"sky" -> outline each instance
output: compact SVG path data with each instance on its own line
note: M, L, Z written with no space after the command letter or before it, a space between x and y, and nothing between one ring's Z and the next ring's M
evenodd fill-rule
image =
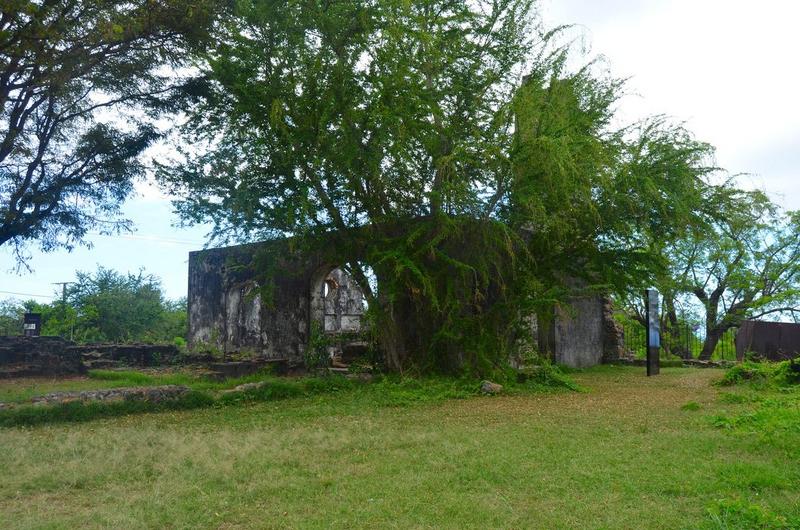
M758 2L734 0L540 0L540 11L546 26L570 24L572 33L589 47L593 55L602 55L614 76L628 78L628 96L619 105L624 120L633 121L654 114L664 114L684 124L700 139L717 146L717 164L732 173L741 174L740 185L766 191L776 202L789 209L800 209L800 104L797 99L800 71L796 66L800 47L796 35L796 24L800 17L800 3L792 0L762 0ZM98 264L121 271L136 273L141 269L160 277L167 297L176 298L186 296L188 251L203 248L210 227L177 228L170 201L155 187L142 182L124 208L125 215L135 223L135 234L114 237L90 235L92 247L44 254L34 251L29 264L33 272L16 273L14 260L9 250L0 248L0 298L51 300L60 288L53 283L73 280L75 270L94 271Z

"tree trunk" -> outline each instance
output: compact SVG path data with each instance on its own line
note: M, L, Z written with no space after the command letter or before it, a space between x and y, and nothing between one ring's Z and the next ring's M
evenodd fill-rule
M380 328L378 331L378 339L379 345L384 356L384 360L387 369L391 372L398 373L402 371L407 359L407 353L405 343L403 324L392 304L389 302L382 305L378 319L378 324Z
M699 357L700 360L710 360L715 350L717 345L722 337L724 331L719 329L712 329L707 332L703 347Z

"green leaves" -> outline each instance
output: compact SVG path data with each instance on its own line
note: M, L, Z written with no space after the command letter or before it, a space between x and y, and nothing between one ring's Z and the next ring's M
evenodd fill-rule
M42 335L59 335L80 342L148 342L171 343L178 337L185 337L187 330L186 299L174 301L164 299L158 278L141 271L137 274L124 274L100 267L92 273L77 271L75 282L68 286L66 304L59 298L48 305L29 301L22 304L11 301L0 302L0 334L16 335L22 332L22 316L25 311L42 314L43 326Z
M127 229L128 223L119 217L119 203L130 194L133 180L142 176L144 169L138 157L158 137L149 119L168 108L164 100L171 90L177 72L164 73L166 68L187 64L186 45L201 43L213 19L216 2L182 0L115 2L104 0L58 0L50 2L6 2L0 24L0 239L0 244L12 245L20 261L24 261L23 247L34 242L44 250L78 245L91 227L110 232ZM116 116L113 125L97 122L101 111Z
M536 20L532 0L420 0L345 0L333 3L240 1L214 32L211 45L193 50L202 79L181 103L187 117L177 160L160 168L162 181L181 199L177 206L187 221L213 221L218 239L244 241L293 235L312 244L317 236L336 240L335 259L357 273L366 261L378 278L379 321L411 328L397 345L415 363L443 366L450 360L475 366L503 362L520 315L566 297L568 278L581 277L590 288L621 292L646 285L664 273L663 245L707 224L713 149L660 116L623 129L613 125L624 83L600 70L596 62L571 70L571 47L558 45L563 27L546 34Z

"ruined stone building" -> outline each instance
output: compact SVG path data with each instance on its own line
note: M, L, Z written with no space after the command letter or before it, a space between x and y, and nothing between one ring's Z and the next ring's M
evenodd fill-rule
M229 353L234 352L247 353L264 359L302 362L311 337L315 331L333 335L356 333L362 329L365 306L364 296L355 281L336 263L325 258L325 249L311 251L294 248L292 240L288 239L190 252L188 301L189 321L189 348L196 351L207 349ZM556 310L549 324L536 326L541 350L550 352L554 362L575 367L592 366L616 355L614 351L619 341L614 337L615 329L603 298L596 296L575 297L570 308ZM269 277L269 285L259 285L258 277ZM269 275L259 275L264 270L269 270Z
M190 252L188 300L189 322L189 347L194 350L207 348L227 353L241 352L272 360L302 361L313 330L329 334L357 333L362 330L362 318L366 308L364 296L357 284L337 263L326 262L320 253L298 251L292 248L289 239ZM259 271L270 268L268 286L258 284ZM264 292L268 293L269 300L263 300Z

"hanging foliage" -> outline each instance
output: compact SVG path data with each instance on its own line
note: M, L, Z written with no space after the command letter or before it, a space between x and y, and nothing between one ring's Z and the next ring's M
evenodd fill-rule
M518 343L527 315L566 298L565 279L572 274L588 278L590 285L609 287L645 279L653 265L651 242L688 222L705 167L699 163L709 149L660 119L644 124L638 136L633 129L612 130L611 121L622 83L595 73L594 65L571 73L565 66L570 49L553 46L561 32L544 33L536 17L532 0L462 0L292 1L281 3L253 0L238 3L234 13L216 28L214 45L196 52L202 75L188 86L182 104L187 116L175 159L160 168L164 185L182 198L176 205L187 221L213 221L219 241L246 241L288 236L311 246L319 236L334 240L339 262L346 265L366 294L389 368L487 373L503 366Z

